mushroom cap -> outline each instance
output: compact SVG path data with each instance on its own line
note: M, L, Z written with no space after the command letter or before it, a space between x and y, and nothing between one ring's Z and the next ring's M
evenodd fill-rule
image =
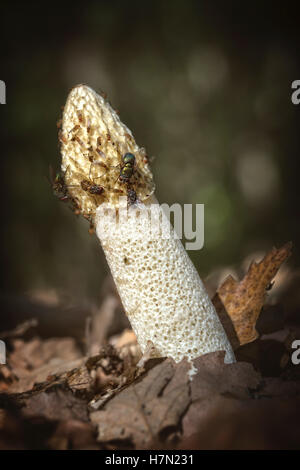
M63 113L62 122L62 127L60 135L62 162L61 168L64 173L65 184L71 197L83 215L91 220L95 217L96 208L104 202L109 203L118 208L120 195L126 197L128 190L134 191L138 200L143 201L153 194L155 188L145 149L138 146L131 132L121 121L117 113L104 98L86 85L78 85L70 91ZM124 167L123 156L127 153L132 153L135 158L130 178L125 179L120 177L121 171ZM87 184L83 190L82 181L89 181L93 189L89 190ZM97 191L97 186L101 187L104 191ZM126 175L130 174L126 169Z

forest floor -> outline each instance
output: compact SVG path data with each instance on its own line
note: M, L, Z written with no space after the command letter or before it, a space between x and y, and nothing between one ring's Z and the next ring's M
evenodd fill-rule
M185 360L177 364L169 358L155 359L151 357L152 347L150 342L143 356L133 333L128 327L111 336L109 332L118 300L114 293L108 292L97 312L87 319L83 341L73 336L44 337L39 331L39 319L31 318L0 334L0 339L6 343L6 364L0 365L0 449L260 449L294 449L300 447L300 368L295 341L300 339L300 311L299 273L282 264L290 255L292 247L288 244L279 249L273 249L260 261L225 278L223 272L213 273L207 281L206 285L236 354L237 363L224 365L224 352L219 351L196 358L193 362L194 376L190 374L191 364Z

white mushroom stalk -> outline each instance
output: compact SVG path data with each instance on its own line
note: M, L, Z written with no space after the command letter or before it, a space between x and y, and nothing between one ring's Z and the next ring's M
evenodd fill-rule
M118 115L104 99L87 86L79 85L71 90L63 114L61 140L62 163L65 185L74 207L94 224L126 313L143 352L149 343L153 345L153 355L157 357L172 357L177 363L185 357L190 360L201 355L218 350L225 350L225 363L235 362L234 354L220 320L196 270L178 238L174 236L173 228L154 197L154 185L145 150L137 145L130 131L120 120ZM133 162L126 163L123 156L128 153L134 156Z

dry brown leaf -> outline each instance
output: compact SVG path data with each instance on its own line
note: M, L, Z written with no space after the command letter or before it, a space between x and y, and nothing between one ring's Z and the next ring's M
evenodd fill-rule
M133 383L109 401L102 410L91 413L91 419L98 429L98 440L103 443L130 442L138 448L150 448L158 443L165 446L174 443L174 439L181 430L181 423L183 428L183 434L185 438L198 431L199 426L208 412L216 407L220 400L237 400L246 401L251 399L253 391L257 389L261 381L261 377L250 364L244 363L224 364L224 351L217 351L200 357L193 361L196 372L191 381L189 372L192 365L183 360L179 365L168 359L153 368L138 381Z
M64 420L73 419L83 421L88 421L87 406L86 401L76 396L68 387L63 384L55 384L50 387L46 386L45 389L37 392L28 392L17 399L22 403L24 401L24 407L22 410L22 414L27 417L35 416L41 416L50 420Z
M225 351L217 351L199 357L193 361L194 366L198 369L191 383L191 395L192 401L203 399L207 397L211 397L216 394L229 396L233 398L237 398L246 399L250 397L248 389L255 389L259 384L261 380L260 374L254 370L251 364L243 362L230 364L224 364Z
M183 425L184 437L186 438L197 432L206 416L221 403L226 403L231 400L246 400L251 398L250 390L254 390L260 385L261 377L254 369L251 364L241 362L230 364L224 364L224 360L225 352L221 351L207 354L198 358L193 362L198 372L193 377L191 384L191 404L183 419Z
M64 373L62 377L66 376L66 381L68 385L72 391L85 392L82 394L88 395L92 390L94 386L94 381L89 372L86 366L82 366L74 370L68 371L65 375Z
M125 346L121 349L118 350L110 344L108 344L100 350L99 354L87 360L86 365L95 380L94 386L94 390L96 394L90 402L88 407L92 410L98 410L127 384L134 380L136 373L136 359L132 357L130 350L124 350Z
M47 365L52 361L61 360L71 361L80 358L82 355L76 344L75 340L72 338L54 338L43 340L39 338L34 338L27 342L20 339L13 341L13 351L9 356L9 363L17 375L23 375L42 366Z
M245 276L242 281L238 282L232 276L228 276L221 286L218 288L216 296L213 300L216 308L220 311L218 304L218 298L221 301L233 324L235 332L241 345L254 341L258 336L256 329L256 323L264 302L266 291L271 282L282 263L290 256L292 244L288 243L279 249L273 248L259 263L253 262L250 266L248 272Z
M53 375L60 375L67 371L71 371L81 366L84 361L75 341L71 338L57 338L42 340L37 337L27 342L19 339L12 342L14 349L8 356L8 365L18 380L14 380L8 388L8 393L21 393L31 389L36 383L40 383L46 381L48 376Z
M105 442L120 440L125 441L131 441L136 447L143 448L151 447L161 439L163 430L172 430L178 426L181 418L189 403L188 371L191 366L184 361L178 365L169 359L150 370L138 383L133 383L108 402L103 410L91 413L91 421L98 426L98 441Z

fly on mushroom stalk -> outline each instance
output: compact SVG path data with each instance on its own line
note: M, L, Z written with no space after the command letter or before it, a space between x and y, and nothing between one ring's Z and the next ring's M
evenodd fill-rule
M134 155L132 153L126 152L122 157L122 161L119 178L118 179L122 182L126 183L127 184L129 183L131 178L133 175L135 168L136 159Z
M136 193L133 189L127 188L127 197L128 205L132 205L136 203L137 199L137 197Z
M103 176L95 177L97 178L92 178L91 174L91 170L92 166L96 164L97 162L93 163L91 163L90 168L89 174L88 178L86 178L80 179L82 178L80 174L78 176L78 183L80 184L74 185L65 185L65 190L67 195L69 189L77 188L82 190L92 196L98 196L102 196L106 188L95 181L99 179ZM96 206L98 205L96 198L94 197L94 201ZM69 199L73 199L74 200L75 199L70 197L72 196L68 196ZM90 220L90 215L87 216L88 220ZM68 169L65 172L66 175Z
M122 157L122 162L120 166L120 172L118 178L118 180L126 185L128 206L133 205L137 200L137 195L135 190L130 186L130 181L135 171L136 167L136 159L135 155L127 151Z
M95 178L91 178L91 170L94 164L95 165L99 163L100 162L92 162L90 168L89 174L89 178L81 180L80 185L83 191L85 191L92 195L101 196L103 193L105 189L102 185L100 185L95 182L96 180L101 178L102 176L97 177ZM105 168L107 168L105 164Z
M51 165L49 165L49 181L52 188L54 194L60 201L65 202L69 201L69 197L67 187L65 184L64 176L65 172L64 173L60 171L55 173Z
M104 187L94 183L93 181L89 180L82 180L80 184L82 189L92 195L96 195L101 196L104 191Z

